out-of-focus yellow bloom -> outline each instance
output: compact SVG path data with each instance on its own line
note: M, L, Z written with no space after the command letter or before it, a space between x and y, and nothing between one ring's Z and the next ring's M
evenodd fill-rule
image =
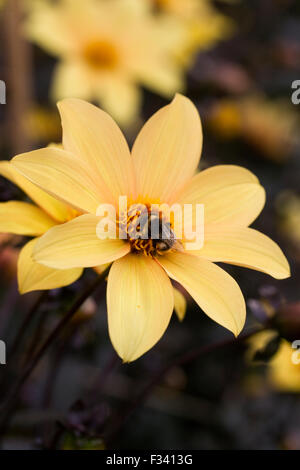
M276 206L277 212L279 216L279 226L284 235L290 240L292 241L295 246L296 250L295 254L300 258L300 196L290 191L282 191L279 195L276 201Z
M136 116L140 106L141 98L140 84L166 97L170 97L183 88L182 69L174 60L174 54L182 40L182 29L176 24L159 20L152 15L149 1L143 0L60 0L56 2L32 0L26 4L28 11L26 29L27 37L32 40L59 59L54 78L53 91L54 100L69 97L75 97L97 101L106 109L123 125L129 125Z
M195 300L208 316L237 335L242 329L245 319L245 303L239 287L232 277L212 262L225 262L248 267L267 273L279 279L289 277L289 265L280 248L269 238L248 226L256 219L265 204L265 191L251 172L238 166L216 166L196 174L202 147L202 133L199 115L191 100L177 94L172 102L152 116L139 133L131 153L123 135L115 123L105 112L86 102L76 99L66 99L59 103L63 130L63 149L47 148L17 156L12 161L13 167L32 182L84 214L66 223L52 228L36 242L33 255L35 260L51 268L64 269L91 267L113 262L108 276L107 299L109 332L114 347L124 361L133 361L150 349L162 336L168 325L174 306L174 292L169 277L182 285ZM132 239L128 230L125 238L97 238L96 228L101 218L96 215L100 203L112 204L118 213L120 196L127 196L129 203L155 204L192 204L193 211L198 202L205 206L205 241L203 249L190 251L185 239L178 241L181 249L157 250L151 238L144 240Z
M185 39L178 48L176 52L177 57L184 63L189 63L195 53L199 51L210 47L218 41L229 36L233 29L233 25L231 21L215 9L210 0L150 0L157 11L165 15L170 16L181 25L185 32Z
M284 101L276 101L266 100L264 97L254 96L247 99L242 100L241 104L241 108L243 123L243 132L248 141L254 145L266 155L272 159L279 161L285 160L289 156L298 135L298 129L299 123L298 118L291 108L290 104Z
M60 121L58 116L56 110L49 109L39 106L35 106L29 110L25 117L24 124L25 129L27 134L31 141L38 142L58 142L61 138L61 132Z
M300 360L300 353L297 352L288 341L281 339L280 345L278 350L272 358L266 364L268 368L267 371L267 377L270 384L279 391L290 392L300 392L300 363L296 365L295 360ZM248 343L249 345L249 349L247 353L247 357L250 361L256 351L263 349L267 344L271 340L278 334L272 330L267 330L258 333L251 338Z
M242 133L242 117L238 102L230 99L226 99L219 102L213 109L208 119L208 123L217 135L224 139L230 139L235 138Z
M293 363L293 357L297 355L297 351L293 348L290 343L285 340L282 340L280 347L278 351L270 362L269 377L273 385L279 390L284 391L300 392L300 364ZM299 355L298 359L300 359L300 353Z
M281 101L274 101L268 100L262 96L255 95L233 100L227 99L219 103L213 110L209 120L209 124L220 137L227 138L242 137L266 156L271 159L280 162L286 160L289 156L297 141L299 121L298 117L291 108L288 103Z

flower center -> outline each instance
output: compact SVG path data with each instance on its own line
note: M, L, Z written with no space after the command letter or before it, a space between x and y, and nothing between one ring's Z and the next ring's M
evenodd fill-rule
M83 55L86 62L93 68L99 70L111 69L115 67L118 61L118 53L114 45L108 41L104 40L98 40L87 44L83 51Z
M153 0L154 4L158 7L161 7L162 8L167 6L171 3L173 2L170 0Z
M170 5L170 0L153 0L154 6L158 10L162 10L167 9Z
M151 210L150 207L142 204L133 204L125 216L119 220L119 229L124 232L131 246L131 251L136 253L140 252L147 256L162 255L172 250L180 249L181 244L176 238L170 222L166 220L162 213Z

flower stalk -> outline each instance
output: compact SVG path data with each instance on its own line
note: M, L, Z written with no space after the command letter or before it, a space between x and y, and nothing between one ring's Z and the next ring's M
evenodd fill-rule
M8 426L20 391L27 380L35 368L49 348L60 335L81 306L85 301L95 290L106 277L109 269L108 267L104 272L93 281L82 293L76 300L54 329L39 348L13 388L10 392L7 400L0 409L1 413L0 424L0 436L3 436Z

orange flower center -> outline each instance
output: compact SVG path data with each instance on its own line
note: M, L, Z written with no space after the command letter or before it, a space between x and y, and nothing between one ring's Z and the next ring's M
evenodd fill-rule
M163 8L167 7L171 3L170 0L153 0L154 5L159 8Z
M98 40L87 44L83 51L83 55L85 60L89 66L97 70L104 70L111 69L115 67L118 61L118 52L115 46L111 42L104 40Z
M177 241L171 226L170 222L165 219L162 213L151 211L150 207L139 204L134 204L129 210L125 216L119 220L119 230L126 234L126 237L131 246L131 251L136 253L140 252L147 256L161 255L175 249L180 242Z

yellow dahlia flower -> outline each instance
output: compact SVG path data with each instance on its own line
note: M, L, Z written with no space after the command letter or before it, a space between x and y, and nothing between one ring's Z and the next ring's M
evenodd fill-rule
M70 97L74 97L97 101L123 125L129 125L137 115L141 100L141 85L169 98L182 89L183 84L181 69L174 59L174 52L182 40L182 30L174 24L163 24L152 15L149 2L144 0L60 0L55 3L48 0L40 1L31 0L27 5L27 18L25 29L27 37L51 54L59 59L54 78L52 94L55 100Z
M131 152L119 128L108 114L89 103L75 99L66 99L58 104L62 120L64 149L45 148L17 156L11 161L14 168L36 185L84 214L66 223L51 228L37 242L33 251L33 260L55 269L75 269L113 262L108 276L107 299L109 334L115 349L124 361L133 361L150 349L161 338L167 327L174 307L174 296L170 278L181 284L189 293L208 316L237 335L243 327L245 319L245 301L236 280L213 262L226 262L262 271L280 279L289 277L289 265L279 247L266 236L248 227L260 213L265 203L265 191L251 172L238 166L216 166L196 174L202 147L202 131L198 112L190 100L177 94L172 102L152 116L139 133ZM136 241L127 231L125 239L113 238L99 239L96 233L100 218L97 211L100 204L111 204L118 211L119 197L126 195L129 201L147 206L152 203L191 204L193 208L199 203L205 206L205 236L203 249L189 251L189 245L184 238L170 248L162 247L164 240L160 238L157 244L151 239Z

